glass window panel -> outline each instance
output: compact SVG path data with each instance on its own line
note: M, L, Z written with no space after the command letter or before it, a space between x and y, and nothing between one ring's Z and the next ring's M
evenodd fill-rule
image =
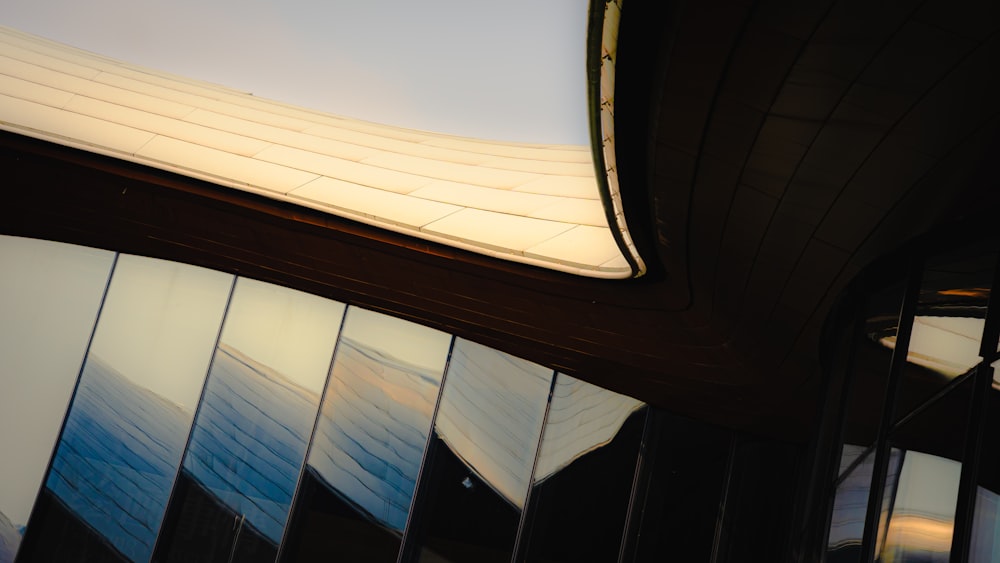
M985 252L976 245L929 258L924 267L920 291L907 354L907 361L901 380L896 409L896 418L900 419L957 377L967 373L981 361L979 350L996 259L995 251ZM893 346L893 342L886 341L886 345Z
M94 550L86 559L112 558L117 554L133 560L148 560L182 454L232 284L232 276L186 265L122 254L118 260L74 399L40 501L46 509L34 511L23 548L26 560L80 560L82 551ZM104 555L98 555L101 546L106 546Z
M417 535L424 548L419 559L427 561L509 561L512 554L520 514L527 492L553 374L552 370L469 341L456 339L437 417L429 455L432 459L427 486L422 486L422 500L427 517Z
M978 487L974 515L969 561L973 563L988 563L1000 561L1000 495L988 488L982 486Z
M656 408L647 415L654 417L646 440L649 464L645 498L639 499L642 503L641 522L635 542L635 562L661 562L666 552L676 561L711 561L717 525L722 516L720 506L725 488L727 471L734 432L669 414ZM634 526L629 534L635 534Z
M1000 562L1000 448L996 447L1000 439L1000 391L996 379L996 363L991 367L993 374L993 385L988 392L986 413L984 417L984 424L976 502L975 506L970 553L970 562Z
M856 465L863 456L867 454L868 448L863 446L848 444L844 444L842 448L838 474L837 472L838 477L842 475Z
M875 456L872 450L862 452L855 456L845 448L845 453L853 459L845 468L846 473L836 488L827 545L827 561L833 563L857 562L861 560L861 552ZM900 452L894 449L890 455L889 468L890 482L894 482L895 475L898 471Z
M111 252L66 244L0 235L0 381L13 392L0 393L0 452L6 452L0 458L0 562L13 560L41 484L76 382L104 293L114 258Z
M961 462L916 451L910 449L905 454L891 510L891 518L886 532L881 557L881 561L949 561Z
M964 452L973 379L966 380L906 421L889 435L891 444L902 452L902 466L896 479L887 479L880 531L880 561L907 562L912 561L929 562L949 560L961 469L961 462Z
M550 561L615 560L619 554L646 414L642 402L559 373L555 384L538 455L528 509L530 514L522 539L527 559Z
M344 310L340 303L278 286L241 278L236 285L184 460L182 475L183 485L173 499L157 559L172 561L211 560L218 558L245 561L274 561L314 424Z
M349 307L308 461L289 538L283 552L290 561L325 557L372 561L395 561L409 511L450 346L452 336L427 327L355 307Z

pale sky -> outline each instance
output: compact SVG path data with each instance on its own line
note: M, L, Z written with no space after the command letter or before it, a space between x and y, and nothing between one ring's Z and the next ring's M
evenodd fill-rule
M216 0L210 3L196 0L4 0L0 24L136 64L244 90L260 96L337 114L393 125L480 138L539 143L588 144L585 70L586 0L474 2L466 0L332 0Z

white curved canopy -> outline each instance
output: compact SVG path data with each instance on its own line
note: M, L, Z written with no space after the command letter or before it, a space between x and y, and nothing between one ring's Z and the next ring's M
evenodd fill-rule
M625 278L633 274L613 237L602 208L589 147L493 142L398 128L321 113L255 97L246 93L130 65L0 26L0 128L290 202L409 235L500 258L592 277Z

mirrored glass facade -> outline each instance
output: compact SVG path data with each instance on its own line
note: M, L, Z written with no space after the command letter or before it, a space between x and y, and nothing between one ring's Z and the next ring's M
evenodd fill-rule
M92 334L114 259L114 253L101 250L0 235L0 295L18 297L0 299L0 370L4 387L16 391L0 393L0 544L0 561L12 561L19 547L22 534L43 479Z
M276 557L316 416L345 306L319 297L247 279L240 279L236 285L186 453L180 478L184 481L171 505L169 541L162 542L158 558L171 561L209 560L230 555L242 561L272 561ZM239 524L218 531L213 525L221 515L230 516ZM230 542L213 541L231 535Z
M998 257L995 237L976 237L957 243L947 237L903 251L894 276L881 272L877 278L861 278L853 320L841 323L845 330L858 331L850 350L841 350L850 365L846 368L839 465L834 479L827 536L827 561L939 562L1000 560L1000 551L994 547L997 527L995 429L1000 410L992 364L996 364L1000 308L989 300L997 278ZM882 317L881 328L873 328L873 320ZM886 304L898 303L895 316Z
M3 237L0 304L5 315L0 363L5 383L21 381L33 413L4 409L3 444L31 443L22 461L5 456L1 495L0 562L56 560L119 561L298 561L343 559L355 561L572 561L596 557L614 560L655 518L639 519L633 507L659 502L645 492L656 479L641 467L641 448L671 441L705 425L660 417L654 424L644 403L503 352L428 327L292 289L180 263L47 242ZM709 495L721 495L722 480L709 486ZM715 522L718 513L704 513L697 522ZM720 441L712 450L723 459L726 446ZM698 540L702 549L712 541L710 534Z
M73 544L61 540L76 524L92 532L109 551L132 560L149 560L201 392L232 284L233 277L202 268L123 254L117 259L101 314L43 491L27 530L22 555L28 560L72 558Z

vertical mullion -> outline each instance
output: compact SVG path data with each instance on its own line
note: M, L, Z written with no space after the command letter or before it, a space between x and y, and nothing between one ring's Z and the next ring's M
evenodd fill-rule
M215 360L222 334L225 327L232 300L239 277L234 275L227 298L227 300L219 326L215 343L212 350L212 355L207 367L202 389L195 409L192 414L191 425L173 478L171 482L171 490L166 502L160 523L160 527L157 531L151 550L151 560L155 560L158 549L161 543L161 536L167 515L171 512L172 505L175 501L176 484L182 470L194 432L195 427L207 389L209 379Z
M712 551L710 559L711 563L719 563L720 557L724 557L726 549L722 547L722 542L728 540L728 534L726 529L731 491L733 483L733 477L739 440L740 436L733 436L730 442L726 465L725 473L724 486L717 516L716 528L714 533Z
M874 561L877 536L878 521L882 508L883 494L889 459L888 439L894 418L897 394L900 380L907 361L907 356L915 313L921 284L923 260L911 256L905 292L898 317L896 343L891 359L889 376L886 384L885 405L882 412L876 443L876 450L866 516L861 561Z
M319 396L319 401L314 423L307 442L300 467L299 474L289 507L289 511L286 517L286 522L282 532L282 537L277 550L275 560L280 562L289 536L289 526L292 522L297 507L298 499L306 469L306 464L312 449L314 440L322 415L323 407L330 385L342 337L347 315L350 307L345 304L337 334L337 339L334 345L323 388Z
M415 560L416 552L416 539L414 535L413 527L420 524L421 508L418 504L427 488L426 479L426 474L433 465L436 421L447 381L447 377L456 341L456 336L452 335L432 416L422 458L415 485L397 559L397 563L401 563Z
M1000 262L995 264L983 335L980 344L980 356L984 359L977 367L974 377L972 401L968 422L968 436L963 458L955 518L950 560L957 563L965 563L969 558L972 527L974 523L974 514L979 478L979 466L982 454L986 423L988 398L992 386L993 372L991 365L997 358L997 343L1000 338L1000 303L994 290L1000 286Z
M117 266L120 253L115 252L108 273L103 294L96 313L91 331L78 371L78 375L68 402L59 431L56 436L43 477L27 520L27 524L18 551L26 544L25 538L31 531L31 523L38 505L38 499L46 488L58 450L76 398L90 351L100 320ZM17 561L17 552L15 552L15 561Z
M843 475L839 474L840 462L842 457L844 435L847 425L848 409L850 405L851 390L856 383L856 361L859 335L865 330L865 307L860 307L853 313L853 319L849 324L847 357L842 374L843 379L837 408L835 412L836 421L832 439L833 443L827 463L827 470L819 479L822 484L821 497L817 504L821 504L824 516L819 523L823 527L815 537L819 539L815 554L818 559L826 552L829 544L829 536L837 490L844 477L860 465L869 454L872 445L866 444L867 448L852 465L845 470ZM833 384L837 373L832 373L828 384L828 390Z
M530 540L530 534L525 536L526 531L532 524L532 519L530 514L532 493L534 492L534 478L544 437L558 375L554 370L553 373L544 414L543 415L542 422L532 467L529 478L527 494L522 508L512 556L512 562L523 561L526 555L527 544Z
M639 446L625 523L623 530L618 562L634 561L638 547L638 535L642 526L645 509L645 501L649 486L651 468L649 462L649 442L658 426L654 431L654 415L652 407L647 404L642 408L646 410L642 436Z

